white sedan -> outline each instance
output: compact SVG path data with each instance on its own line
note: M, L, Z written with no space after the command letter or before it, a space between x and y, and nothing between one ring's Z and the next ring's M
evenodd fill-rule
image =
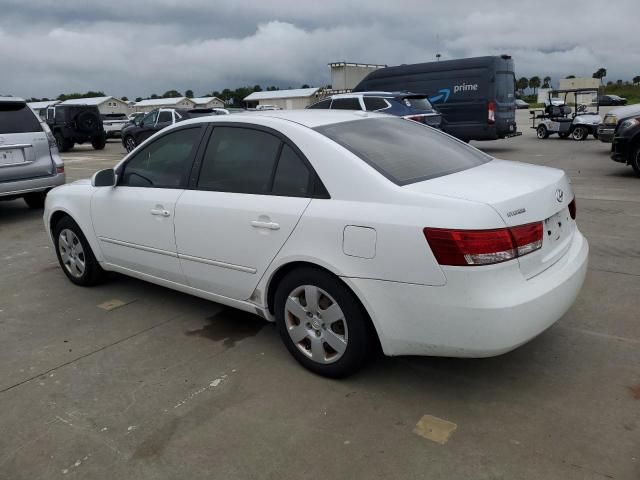
M498 355L527 342L558 320L572 305L585 279L589 245L576 226L575 200L566 174L562 170L495 159L445 134L418 123L384 115L359 112L307 110L269 112L199 118L179 123L159 132L126 156L114 169L100 171L91 179L60 186L47 195L44 222L65 275L77 285L95 285L108 269L257 314L276 323L286 347L301 364L319 374L337 377L355 372L378 342L385 354L478 357Z

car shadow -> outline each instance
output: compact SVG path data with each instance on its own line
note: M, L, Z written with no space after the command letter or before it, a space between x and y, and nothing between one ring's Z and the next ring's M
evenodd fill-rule
M16 200L4 201L0 201L0 229L22 223L28 223L38 218L42 218L43 213L43 209L30 209L26 204L23 199L14 199Z

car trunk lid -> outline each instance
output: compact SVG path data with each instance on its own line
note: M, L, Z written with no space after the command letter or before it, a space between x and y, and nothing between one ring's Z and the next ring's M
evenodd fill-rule
M570 217L569 204L573 199L573 194L568 178L564 172L557 169L501 160L493 160L482 165L456 173L405 186L407 190L462 199L486 204L492 207L500 216L506 226L514 226L543 221L543 245L541 249L518 259L523 274L529 279L552 265L564 255L568 249L575 230L575 221Z

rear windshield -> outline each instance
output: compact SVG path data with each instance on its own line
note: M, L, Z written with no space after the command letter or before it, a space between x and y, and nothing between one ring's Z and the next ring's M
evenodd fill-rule
M432 110L432 106L426 97L403 97L402 102L407 106L415 109L426 110Z
M398 118L376 118L326 125L314 129L341 145L362 159L390 180L399 185L404 185L442 176L475 167L491 160L486 154L430 127Z
M0 102L0 134L22 133L39 132L43 130L34 112L23 102Z
M513 102L515 97L515 78L514 74L510 72L508 73L497 73L495 82L496 90L496 101L502 103Z

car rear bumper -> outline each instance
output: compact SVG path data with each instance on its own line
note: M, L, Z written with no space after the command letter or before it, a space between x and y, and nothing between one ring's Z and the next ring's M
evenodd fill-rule
M65 173L60 173L54 175L14 181L0 183L0 197L9 196L20 196L27 193L48 190L65 183Z
M384 352L388 355L417 355L463 357L487 357L505 353L531 340L561 318L574 302L583 284L588 264L588 242L577 229L567 253L550 268L528 280L523 277L517 262L510 262L511 266L497 265L473 272L473 267L451 267L445 270L447 284L443 286L426 286L367 279L345 278L368 310L376 327Z

